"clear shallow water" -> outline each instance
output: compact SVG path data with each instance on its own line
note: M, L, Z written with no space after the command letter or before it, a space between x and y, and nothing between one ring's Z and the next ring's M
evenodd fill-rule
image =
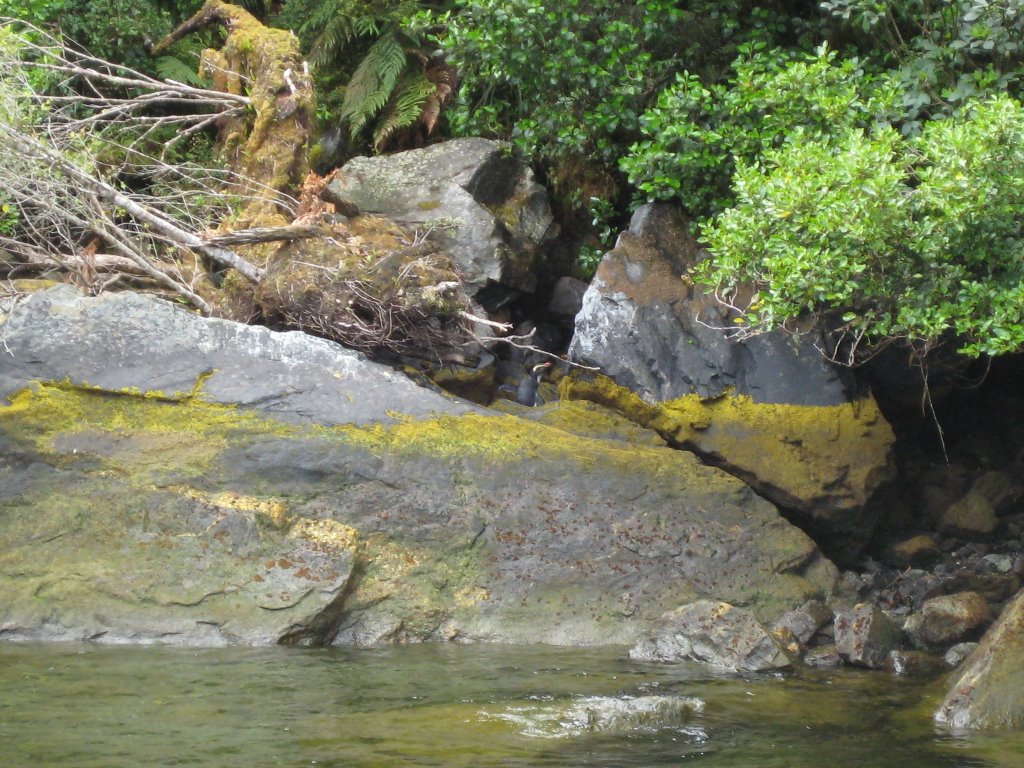
M275 766L383 767L388 766L680 766L815 768L972 768L1024 766L1024 732L956 738L933 730L927 715L935 700L928 688L883 674L849 671L741 678L717 676L700 666L646 666L627 661L621 648L587 649L513 648L498 646L417 646L376 650L242 649L186 649L81 645L0 644L0 765L97 767L214 766L221 768Z

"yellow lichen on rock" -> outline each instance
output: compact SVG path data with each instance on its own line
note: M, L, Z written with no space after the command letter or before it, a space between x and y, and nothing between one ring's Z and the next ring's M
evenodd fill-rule
M323 547L340 551L345 550L354 551L358 546L360 541L358 532L355 528L332 519L317 519L304 518L294 521L288 531L288 538L300 538Z
M286 504L283 500L262 498L231 492L208 493L198 489L186 486L167 486L159 490L171 491L194 501L198 501L213 507L252 513L261 517L270 523L272 527L279 529L286 527L289 521Z
M707 400L695 395L655 404L642 401L637 395L602 376L565 378L559 387L563 398L588 400L605 405L641 425L655 430L672 444L692 451L737 475L778 504L816 515L825 507L837 512L862 509L880 484L892 476L891 454L895 437L872 397L832 406L805 406L754 402L750 397L728 395Z

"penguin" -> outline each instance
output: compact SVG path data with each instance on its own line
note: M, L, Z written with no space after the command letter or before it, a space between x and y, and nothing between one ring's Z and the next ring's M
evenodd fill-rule
M552 361L547 361L533 366L529 375L521 380L516 390L514 398L516 402L526 406L533 407L543 405L544 401L538 394L538 389L542 375L552 366Z

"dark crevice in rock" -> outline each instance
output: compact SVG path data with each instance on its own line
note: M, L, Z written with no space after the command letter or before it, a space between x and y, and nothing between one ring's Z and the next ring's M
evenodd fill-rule
M280 635L277 641L279 645L300 645L314 647L329 647L343 625L350 612L347 608L348 601L358 588L367 570L368 562L364 556L356 555L350 574L338 596L307 622L292 626Z
M729 474L751 489L752 493L770 503L787 522L801 529L817 546L825 557L842 567L852 566L859 561L859 555L869 535L874 523L878 518L878 513L856 519L863 525L844 529L837 527L834 521L829 523L818 523L803 510L796 506L797 501L783 489L765 482L754 473L730 463L720 455L700 450L699 445L689 441L677 442L669 435L663 434L670 448L679 451L687 451L709 466Z

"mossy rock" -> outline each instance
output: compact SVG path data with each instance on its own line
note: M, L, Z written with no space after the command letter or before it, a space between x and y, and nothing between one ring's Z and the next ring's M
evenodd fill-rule
M2 322L7 354L0 359L0 447L0 597L1 635L23 638L104 638L117 641L197 643L264 642L364 644L452 639L570 644L631 643L666 611L704 596L749 608L764 622L834 588L837 572L809 539L742 483L683 451L573 434L565 429L491 412L413 385L408 379L324 340L199 317L151 298L126 294L87 298L66 287L28 296ZM608 420L570 403L592 433L605 430Z
M0 504L4 632L13 637L102 637L119 640L185 642L341 642L358 644L453 639L564 643L630 642L666 610L706 594L747 606L766 618L831 589L836 574L808 540L734 479L704 466L685 453L582 438L510 417L469 415L364 427L302 427L195 401L178 402L64 386L40 385L17 395L0 413L0 435L7 458L1 478L12 493Z

